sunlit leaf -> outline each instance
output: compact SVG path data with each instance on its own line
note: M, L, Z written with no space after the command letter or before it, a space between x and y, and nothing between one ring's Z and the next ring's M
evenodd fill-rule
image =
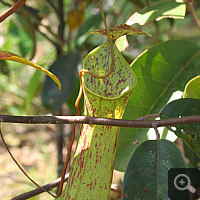
M131 96L126 108L123 119L131 119L133 120L145 115L159 113L160 111L168 101L173 93L177 91L184 91L184 88L188 81L199 74L200 51L198 46L190 41L182 40L169 40L169 41L161 43L151 48L144 52L131 64L132 68L136 75L137 79L137 84ZM115 168L124 171L132 152L137 146L132 143L137 139L141 142L148 139L147 135L148 129L142 129L121 128L118 140L118 144L115 162Z
M158 21L164 18L183 19L185 15L186 10L186 6L184 2L182 0L178 1L172 0L162 1L164 0L152 1L148 1L146 0L146 2L148 6L146 6L139 12L134 13L126 22L126 24L131 26L132 25L137 23L141 25L149 24L150 23L154 21ZM119 49L118 43L124 43L126 46L123 47L122 51L129 46L127 41L126 37L122 37L124 38L118 38L116 42Z
M58 89L58 93L61 89L61 84L58 78L52 73L38 65L30 61L15 54L8 51L0 51L0 59L3 60L8 60L20 63L31 66L43 72L49 76L57 85Z
M146 35L151 36L151 35L139 29L137 29L128 25L124 24L121 24L117 26L112 28L109 28L110 35L112 40L114 40L124 35ZM106 29L98 29L94 31L89 32L91 33L103 35L107 37L108 37Z
M186 6L184 2L182 0L178 1L172 0L162 1L164 0L160 0L156 1L148 1L148 6L147 6L139 12L134 13L127 21L126 24L131 25L137 23L141 25L142 25L153 22L154 21L158 21L164 18L170 18L179 19L183 19L185 15L186 10Z
M183 117L190 116L200 115L200 99L187 98L183 98L181 99L175 100L166 105L163 109L160 114L161 119L175 118L179 118ZM190 148L196 152L199 157L200 157L200 124L182 124L184 125L169 126L167 127L169 130L174 132L178 137L183 139L183 140Z
M120 52L124 51L129 45L126 35L119 37L116 41L115 43L118 48Z
M183 97L188 98L195 98L200 99L200 76L196 76L196 77L190 80L187 84L184 91Z

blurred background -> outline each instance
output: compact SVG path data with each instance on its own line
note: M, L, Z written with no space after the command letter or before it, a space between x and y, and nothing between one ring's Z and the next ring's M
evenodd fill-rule
M0 106L1 114L16 115L77 115L74 104L79 88L78 71L82 66L83 59L91 50L107 41L106 37L89 33L87 32L100 28L104 28L98 5L90 0L27 0L24 6L0 24L0 49L10 51L30 60L55 73L61 81L62 85L62 91L57 95L56 85L42 73L33 68L16 63L7 61L0 61ZM61 174L64 160L66 156L71 132L71 125L27 125L3 123L2 128L5 140L14 156L32 178L41 185L46 184L56 179ZM129 64L141 53L146 49L156 44L169 39L176 38L188 39L200 46L199 30L190 14L186 13L185 20L168 18L157 21L153 21L141 26L134 24L134 28L139 28L151 34L152 38L141 35L139 36L128 36L129 47L122 53ZM34 185L28 181L12 160L0 140L0 199L9 199L21 193L34 189ZM146 6L146 0L102 0L103 6L109 28L126 22L128 18ZM16 2L15 0L0 0L0 14ZM198 16L200 16L200 1L194 1L194 7ZM48 194L43 194L30 199L52 199ZM115 178L114 183L120 184L121 173L115 172ZM119 197L112 195L111 199L116 199ZM72 150L75 150L76 141Z

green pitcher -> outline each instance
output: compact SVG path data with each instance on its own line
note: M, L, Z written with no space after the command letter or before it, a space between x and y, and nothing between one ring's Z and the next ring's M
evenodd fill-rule
M80 128L80 134L78 143L73 162L73 164L67 184L59 199L72 200L104 200L108 199L113 173L118 134L119 132L119 127L106 126L102 125L93 125L83 124ZM99 117L121 119L130 96L136 84L136 79L134 73L114 44L114 67L113 71L109 77L105 79L97 79L88 74L83 73L82 77L84 97L84 106L83 115L93 117ZM106 43L98 47L88 54L84 61L84 68L100 76L106 75L109 71L111 66L111 52L109 43Z

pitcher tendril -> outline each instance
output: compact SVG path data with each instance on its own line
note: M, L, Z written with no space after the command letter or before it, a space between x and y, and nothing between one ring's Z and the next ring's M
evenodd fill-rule
M111 62L111 66L109 71L106 75L102 76L97 75L89 71L90 70L83 69L79 71L79 75L80 87L78 96L76 100L75 105L76 108L78 113L77 115L80 116L81 114L80 108L79 106L80 100L82 96L83 91L82 80L82 73L86 73L96 78L100 79L104 79L108 77L109 77L113 70L114 66L114 52L112 40L110 35L109 31L104 14L102 7L101 1L98 2L102 18L108 35L109 45L110 43L111 57L112 61ZM68 149L68 151L66 161L63 170L60 184L57 196L58 197L61 195L63 187L65 175L70 159L71 151L75 136L75 130L76 124L74 124L72 128L71 139Z
M106 21L102 7L101 1L98 2L101 14L107 33L110 46L111 54L111 59L112 59L110 71L105 75L104 76L100 76L93 73L88 70L84 69L80 70L79 73L80 88L78 96L75 103L75 107L76 107L78 112L78 116L81 115L80 109L79 107L79 103L82 96L82 89L83 91L82 82L82 73L86 73L96 78L100 79L104 79L108 77L109 77L113 70L114 66L114 52L113 45L111 37Z

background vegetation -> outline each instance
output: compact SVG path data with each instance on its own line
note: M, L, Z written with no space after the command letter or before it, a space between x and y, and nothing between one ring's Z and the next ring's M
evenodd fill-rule
M51 114L62 115L68 115L77 114L74 106L74 102L78 92L78 69L80 69L84 58L88 52L103 43L107 41L107 39L98 35L89 34L88 32L98 28L104 28L98 6L91 1L75 0L27 0L25 6L1 23L0 28L0 49L14 52L21 56L31 60L48 69L55 73L61 80L63 88L58 97L55 95L56 87L41 73L32 68L24 67L23 65L4 61L0 61L0 104L1 114L24 115L47 115ZM50 182L60 175L63 164L62 159L66 154L66 149L61 146L69 144L71 125L50 125L46 126L40 125L16 125L4 124L3 128L5 139L14 155L32 177L41 185ZM186 39L200 46L200 34L198 25L191 14L187 11L184 19L163 18L162 20L150 20L142 26L134 23L134 27L142 29L152 35L152 37L138 36L128 36L129 47L122 52L126 60L130 63L145 50L163 42L174 39ZM1 187L0 198L7 199L20 193L34 188L21 173L10 158L1 143L0 150L0 169ZM143 0L139 1L129 0L104 0L103 3L107 21L109 28L126 22L128 18L146 6L148 2ZM0 14L16 1L9 0L0 0ZM200 16L200 1L193 1L196 16ZM126 166L120 156L116 160L118 163L118 169L123 171ZM180 98L183 91L177 90L173 98ZM48 194L44 194L32 199L46 199ZM193 154L195 165L200 162ZM174 141L176 137L174 135L170 140ZM187 152L190 150L185 147Z

